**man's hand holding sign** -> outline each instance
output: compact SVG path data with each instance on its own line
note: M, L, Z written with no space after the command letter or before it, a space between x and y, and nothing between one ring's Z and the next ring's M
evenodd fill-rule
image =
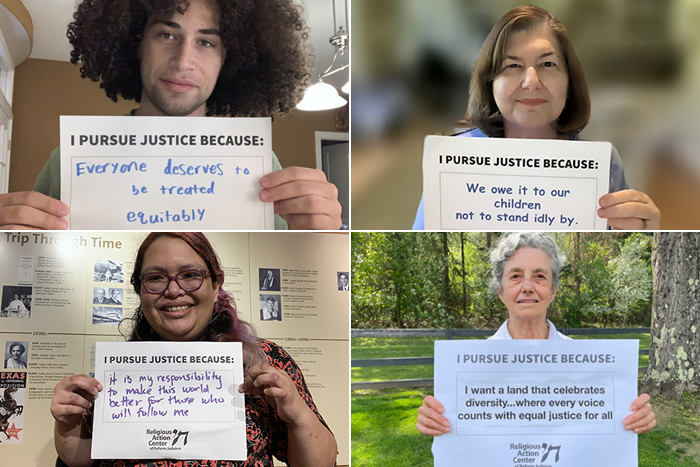
M266 203L274 202L274 212L286 220L291 230L337 230L342 226L341 217L342 208L338 201L338 190L336 186L328 182L322 170L299 167L289 167L266 175L260 179L260 184L263 188L259 193L260 200Z

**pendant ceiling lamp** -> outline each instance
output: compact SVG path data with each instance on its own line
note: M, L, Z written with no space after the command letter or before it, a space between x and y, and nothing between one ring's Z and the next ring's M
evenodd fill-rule
M331 64L324 72L320 74L318 82L307 89L302 100L296 107L301 110L325 110L340 107L346 104L347 100L341 97L335 88L329 84L323 82L323 78L348 68L349 64L332 70L339 53L343 56L348 44L349 36L343 26L336 27L336 23L335 0L333 0L333 23L335 34L330 37L329 41L335 48L333 58ZM343 88L343 91L349 94L349 81ZM345 2L345 15L347 20L347 0Z

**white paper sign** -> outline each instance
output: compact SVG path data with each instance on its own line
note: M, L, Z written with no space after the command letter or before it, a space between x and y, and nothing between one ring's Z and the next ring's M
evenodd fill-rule
M136 342L116 343L98 342L96 346L95 376L104 386L95 401L92 446L92 459L212 459L243 460L247 458L246 439L246 421L244 395L238 392L238 386L244 381L241 343L207 342Z
M259 201L260 177L272 171L271 122L269 118L137 117L61 116L61 200L70 205L69 229L188 230L210 229L241 230L274 229L274 204Z
M601 142L488 138L470 138L429 136L425 138L423 165L424 183L424 213L426 230L600 230L606 228L606 220L597 217L598 199L608 193L611 143Z
M624 430L623 419L630 413L630 405L637 396L638 340L551 341L545 340L516 340L466 341L435 341L435 396L444 406L453 431L435 438L432 449L436 467L464 465L464 459L469 459L469 464L484 467L585 467L596 466L637 467L637 434Z

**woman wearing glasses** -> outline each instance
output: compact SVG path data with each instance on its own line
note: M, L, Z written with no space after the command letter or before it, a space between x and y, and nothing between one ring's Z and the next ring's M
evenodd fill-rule
M138 251L131 282L141 301L132 319L133 325L129 341L234 341L242 343L246 380L238 389L246 394L246 412L248 459L242 462L222 461L191 461L188 465L197 466L212 465L232 467L255 466L272 466L272 455L292 466L330 466L334 464L337 450L335 440L316 408L299 369L287 353L273 343L256 337L251 325L239 319L232 298L222 288L224 277L217 256L206 237L200 233L152 233L144 241ZM104 465L136 466L151 465L154 461L125 460L119 461L93 461L90 456L91 446L90 428L83 414L91 405L92 397L104 388L99 381L86 375L75 375L63 379L56 386L51 408L55 421L55 443L62 465L77 466Z

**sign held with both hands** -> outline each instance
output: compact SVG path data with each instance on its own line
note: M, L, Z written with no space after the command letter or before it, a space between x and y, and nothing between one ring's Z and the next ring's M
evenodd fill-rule
M607 222L597 216L598 199L609 191L609 173L612 144L601 142L488 138L467 138L436 136L429 136L425 138L423 165L425 230L605 230Z
M130 230L222 230L251 230L274 229L274 206L259 200L259 178L272 171L271 120L266 118L131 117L61 116L61 200L68 204L71 210L67 220L71 229Z
M630 405L637 395L638 340L559 341L539 340L490 340L486 341L435 341L435 398L443 404L452 430L434 439L432 450L436 467L460 465L468 452L471 464L486 467L587 467L593 465L637 466L637 435L624 429L623 420L630 412Z
M128 342L122 343L98 342L96 346L95 367L95 378L103 384L103 389L95 399L92 447L92 459L159 459L163 458L186 459L218 459L243 460L247 459L245 402L244 395L237 390L244 380L241 342L168 342Z

